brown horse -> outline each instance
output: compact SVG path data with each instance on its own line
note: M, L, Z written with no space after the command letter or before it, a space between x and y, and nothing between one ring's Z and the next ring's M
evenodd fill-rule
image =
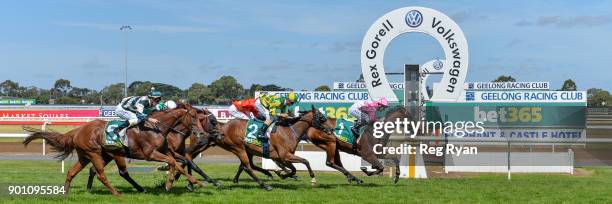
M113 159L115 160L119 169L120 175L130 182L135 188L142 192L144 189L131 179L128 173L123 157L152 161L165 162L172 168L176 168L187 177L190 182L201 186L202 184L187 173L176 161L172 152L167 147L167 141L164 135L171 131L182 131L175 128L180 127L186 127L187 130L195 129L201 132L202 128L196 117L196 111L180 108L151 114L151 117L158 119L160 122L153 128L147 126L143 123L139 124L138 128L130 128L126 133L128 136L128 147L121 149L106 149L104 143L104 129L106 122L101 120L92 121L82 126L63 134L51 132L33 132L22 142L26 145L32 141L38 139L44 139L56 150L61 152L58 158L63 159L67 157L76 149L78 160L69 170L66 177L65 188L66 192L68 192L72 180L87 164L92 163L98 178L109 190L114 195L120 195L120 193L113 187L109 183L104 172L104 166ZM169 176L166 182L166 189L169 190L174 176Z
M189 174L191 174L191 169L195 168L197 172L205 175L193 162L191 158L185 158L185 140L186 136L192 136L196 138L208 138L208 134L212 134L208 130L214 129L210 123L200 123L201 127L206 131L202 132L197 130L193 131L189 127L185 127L181 123L166 135L167 140L168 150L172 154L174 158L182 163L181 167L183 168L187 165L189 165ZM197 109L188 104L178 103L176 107L186 109L189 111L196 111L199 122L203 117L207 117L211 113L207 110ZM94 167L90 168L87 188L90 192L92 189L94 176L96 175L96 171ZM114 158L116 163L125 163L125 159L121 157ZM206 176L208 182L212 182L215 186L219 186L218 182ZM193 183L189 183L187 187L190 191L194 189ZM135 186L139 186L136 182L127 180ZM106 165L111 161L106 161ZM170 171L174 170L171 166ZM179 175L182 173L178 172L176 173ZM174 180L179 179L176 176ZM119 171L121 176L122 171Z
M270 135L270 147L269 154L270 158L282 166L288 166L294 170L292 173L282 175L277 172L281 178L291 177L295 175L295 169L291 163L302 163L307 167L313 184L316 184L315 175L310 166L308 161L294 154L301 136L311 127L317 128L323 130L331 128L323 126L327 118L314 107L311 111L300 112L300 116L293 119L292 125L283 126L281 125L277 126L277 131ZM195 155L213 145L217 145L228 151L234 153L241 161L239 171L245 170L262 188L268 190L273 189L257 177L252 170L254 169L265 173L269 177L273 177L270 173L253 164L253 156L262 156L263 152L262 148L253 144L246 144L245 139L247 120L234 119L219 127L224 136L221 140L211 140L203 142L196 142L187 149L188 155ZM201 137L200 141L207 140Z
M373 136L373 127L370 123L366 128L360 137L356 148L353 149L352 144L338 140L331 134L327 130L314 128L310 128L307 133L308 139L316 146L326 151L326 165L343 173L347 178L349 182L355 181L359 184L363 183L363 181L357 178L344 168L341 162L338 150L359 156L372 165L375 170L371 172L367 171L367 168L360 168L367 176L377 175L383 172L385 166L377 159L384 158L384 155L378 155L374 153L373 148L375 144L387 145L388 139L390 135L386 134L382 137L378 139ZM396 118L407 118L412 121L412 118L405 108L401 107L397 107L388 111L385 117L384 121L395 121ZM394 161L397 170L394 177L394 183L397 183L399 176L399 158L392 156L389 158ZM326 127L334 127L337 119L331 118L326 121ZM267 175L270 173L267 170L259 168L253 168ZM235 178L238 178L241 171L239 171Z
M358 140L357 145L354 151L352 144L346 142L338 141L337 146L338 150L359 156L366 161L371 164L375 171L367 171L367 168L363 167L361 169L365 174L369 176L381 174L384 169L384 165L378 160L385 158L393 160L395 164L396 170L394 177L394 183L397 183L399 176L399 158L395 155L391 156L379 155L375 154L373 149L375 144L380 144L384 146L388 144L390 135L386 133L380 138L373 137L373 125L369 124L365 128ZM412 121L412 117L403 106L398 106L387 111L383 120L386 122L392 122L399 118L401 119L406 118ZM322 134L319 130L313 129L309 130L309 138L316 135ZM333 157L335 158L334 162L340 166L342 166L339 155L336 154L332 156L328 155L328 158ZM332 124L336 124L336 119L329 119L328 122ZM328 154L333 151L327 151Z

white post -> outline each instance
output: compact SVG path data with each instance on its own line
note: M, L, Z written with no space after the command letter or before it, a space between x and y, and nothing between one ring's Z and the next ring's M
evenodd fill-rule
M65 171L65 162L63 159L61 162L61 172L64 173Z
M508 164L507 171L507 179L510 180L511 180L511 170L510 153L510 141L508 137L507 155L507 166Z
M43 143L42 146L42 155L46 155L46 142L43 138L42 143ZM45 122L47 121L43 122L43 124L41 128L44 133L46 130L46 128L47 122Z
M570 149L572 148L568 149L568 153L570 158L570 174L573 175L574 173L574 154L572 149Z

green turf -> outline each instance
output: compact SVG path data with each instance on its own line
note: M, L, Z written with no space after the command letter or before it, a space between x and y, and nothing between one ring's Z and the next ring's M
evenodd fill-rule
M120 197L113 197L105 187L96 180L92 194L85 190L86 176L85 171L80 173L73 182L70 194L67 198L61 197L0 197L1 201L9 203L56 203L68 201L82 203L194 203L219 202L240 203L403 203L472 203L476 202L485 203L524 203L528 202L535 203L612 203L612 168L594 168L592 175L581 176L530 174L514 174L512 181L506 180L505 174L486 174L464 178L456 178L417 180L401 180L395 186L388 177L367 177L359 175L367 183L362 185L348 184L342 174L317 172L318 187L311 187L307 174L299 172L300 180L265 180L275 188L269 192L260 189L245 173L239 184L234 184L230 181L236 170L236 164L211 164L202 166L208 173L222 182L223 186L218 188L207 185L192 192L186 192L185 182L182 178L169 193L157 187L166 178L163 172L131 172L133 178L147 189L148 193L137 193L117 173L114 166L107 167L106 171L111 183L124 194ZM60 164L52 161L0 161L0 183L24 183L63 184L65 176L59 171ZM155 166L159 163L133 163L129 166Z

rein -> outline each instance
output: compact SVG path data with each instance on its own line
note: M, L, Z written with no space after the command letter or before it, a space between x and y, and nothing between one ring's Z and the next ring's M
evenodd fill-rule
M190 135L189 132L185 133L187 132L180 131L175 128L176 125L181 122L184 117L187 117L187 114L190 116L194 116L189 113L191 111L187 110L187 113L180 118L180 119L174 115L170 116L177 120L175 120L172 126L169 126L162 122L160 122L156 125L160 125L168 129L168 131L162 135L166 135L171 131L172 131L176 132L182 136L186 136ZM192 122L187 129L189 129L186 131L191 131L193 124L194 121L192 119Z

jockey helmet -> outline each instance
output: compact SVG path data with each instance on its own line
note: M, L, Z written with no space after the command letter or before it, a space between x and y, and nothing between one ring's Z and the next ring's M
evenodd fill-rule
M388 100L384 97L382 97L376 101L376 103L382 106L386 106L385 107L389 105Z
M289 94L288 92L287 99L288 100L293 103L298 102L299 102L299 100L298 95L294 92L290 92Z
M149 91L148 97L153 98L153 99L160 98L162 97L162 93L159 91L155 90L154 86L153 88L152 86L150 93Z

